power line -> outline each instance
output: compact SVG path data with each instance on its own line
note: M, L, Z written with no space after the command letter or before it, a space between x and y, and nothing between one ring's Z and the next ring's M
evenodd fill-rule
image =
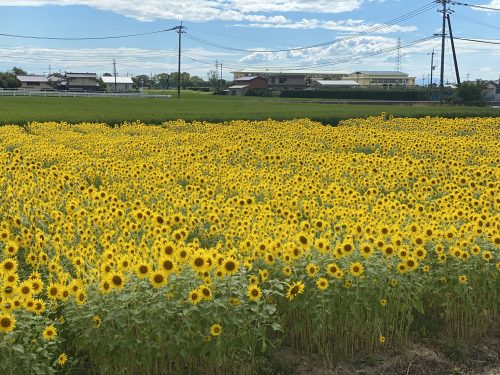
M478 24L483 26L493 28L499 30L500 30L500 27L485 23L469 17L463 15L455 11L454 10L454 14L455 16L472 23Z
M500 8L496 8L480 5L471 4L459 2L456 2L452 1L451 4L456 5L464 6L481 9L487 10L500 11Z
M95 40L99 40L118 39L136 37L151 35L156 34L163 33L177 29L175 28L171 28L169 29L165 29L151 32L123 35L114 36L92 37L52 37L42 36L22 35L12 34L0 33L0 36L16 38L28 39L45 40L57 40L74 41Z
M491 44L496 45L500 45L500 41L482 40L467 38L463 38L454 36L454 39L468 41L478 43Z
M221 49L239 52L258 53L266 53L289 52L310 49L339 43L343 41L349 40L372 33L379 31L415 17L428 11L436 7L434 1L423 6L401 16L382 24L374 26L366 30L335 40L307 46L293 48L272 50L243 49L224 45L205 40L194 35L187 33L186 37L196 42L209 46Z

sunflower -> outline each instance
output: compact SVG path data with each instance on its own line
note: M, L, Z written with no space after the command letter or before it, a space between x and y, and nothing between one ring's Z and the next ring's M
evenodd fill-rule
M316 286L321 290L326 290L328 288L329 284L328 280L325 278L319 278L316 282Z
M309 277L313 278L317 273L319 271L319 267L316 265L312 263L309 263L306 267L306 271Z
M220 335L222 332L222 326L219 324L213 324L210 328L210 332L211 336L215 337Z
M372 255L373 251L373 250L372 246L368 243L365 243L361 245L360 251L362 256L366 259L367 259Z
M159 259L158 263L159 263L160 268L164 271L169 275L175 272L176 268L176 263L169 257L164 257L160 259Z
M490 261L492 258L492 253L489 251L484 251L482 254L482 258L486 261Z
M57 363L61 366L62 366L67 363L68 359L68 357L65 353L61 353L63 354L60 354L57 360Z
M379 337L379 342L380 344L384 344L386 340L385 336L381 335Z
M286 297L291 301L300 294L302 294L304 290L305 287L302 281L299 281L289 285L288 290L286 294Z
M379 302L381 306L386 306L388 302L387 299L383 298L384 299L380 299Z
M168 279L168 275L162 270L157 270L159 271L155 271L150 274L149 278L151 285L155 288L159 288L167 284Z
M407 265L408 270L414 270L418 268L418 261L416 259L409 257L405 259L406 267Z
M359 277L363 275L364 271L364 266L359 262L353 262L355 263L351 263L349 271L352 276Z
M239 262L231 258L224 260L221 267L224 274L225 275L232 275L238 271L239 266Z
M212 295L211 289L207 286L205 285L203 285L198 288L199 295L200 294L202 299L207 300L211 300L213 296Z
M406 262L400 262L397 266L397 271L402 274L407 272L408 270L408 266L407 268Z
M190 291L188 296L189 302L195 305L199 303L202 297L198 291L199 290L193 290L191 291Z
M138 278L140 279L144 279L148 278L150 272L150 268L151 268L149 264L142 262L141 262L137 264L135 268L135 272Z
M123 289L123 288L125 284L125 277L122 273L116 272L112 272L108 277L109 285L110 283L111 288L116 289Z
M291 267L287 265L287 266L284 267L282 273L283 271L283 273L285 277L289 277L291 275L292 271Z
M463 284L467 284L467 276L465 275L459 275L458 277L458 281Z
M196 272L204 272L208 267L208 263L207 265L204 255L200 252L196 252L191 259L191 265L192 269Z
M111 287L110 282L106 279L102 279L99 284L99 292L102 294L107 294L111 291Z
M326 268L328 275L332 277L336 277L337 272L341 269L340 268L336 263L329 263Z
M6 273L15 273L18 267L18 264L16 260L15 259L7 258L1 263L0 264L0 269L1 269Z
M56 300L59 296L59 285L52 283L48 285L47 290L47 294L48 298L52 300Z
M248 298L252 301L257 301L261 298L262 294L261 288L256 285L252 284L247 288L247 294Z
M102 320L100 316L98 315L94 315L92 318L92 320L95 326L95 328L99 328L102 324Z
M43 338L48 341L53 340L57 335L57 330L55 326L51 325L49 325L43 330L42 335Z
M11 315L7 313L0 313L0 332L7 333L9 333L13 331L15 327L16 323L16 322L15 318Z

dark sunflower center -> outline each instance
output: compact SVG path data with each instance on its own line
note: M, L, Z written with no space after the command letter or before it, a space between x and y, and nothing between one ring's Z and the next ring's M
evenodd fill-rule
M170 260L166 260L165 262L164 260L163 266L165 270L171 270L173 268L173 264Z
M114 275L112 279L112 283L115 285L120 286L122 283L123 282L121 277L117 275Z
M146 274L148 271L148 267L144 265L143 265L139 267L139 272L142 274Z
M230 261L225 264L225 267L227 271L233 271L235 268L235 263Z
M294 295L298 294L299 290L299 286L295 286L291 289L290 294Z
M10 318L4 317L4 318L0 320L0 326L4 328L7 328L11 326L12 322Z
M202 267L204 263L204 260L201 258L196 258L194 262L194 264L198 267Z
M164 280L163 276L159 274L158 274L154 276L154 281L157 283L162 283Z
M303 244L305 245L308 242L306 237L304 236L300 236L299 241Z

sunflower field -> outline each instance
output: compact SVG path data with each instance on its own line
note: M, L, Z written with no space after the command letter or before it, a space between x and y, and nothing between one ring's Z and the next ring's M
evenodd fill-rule
M34 123L0 127L0 374L94 373L99 374L254 374L274 349L283 345L308 353L318 353L327 361L384 351L387 347L403 345L415 336L445 336L466 340L498 330L500 293L500 118L394 118L383 115L366 119L344 121L337 127L327 127L309 120L213 123L176 121L153 127L137 122L111 127L106 124Z

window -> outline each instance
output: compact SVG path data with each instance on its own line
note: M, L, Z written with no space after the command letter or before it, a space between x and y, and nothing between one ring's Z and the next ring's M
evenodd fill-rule
M288 79L284 77L280 77L279 79L279 83L285 83L287 80Z
M27 86L40 86L40 82L27 82Z

